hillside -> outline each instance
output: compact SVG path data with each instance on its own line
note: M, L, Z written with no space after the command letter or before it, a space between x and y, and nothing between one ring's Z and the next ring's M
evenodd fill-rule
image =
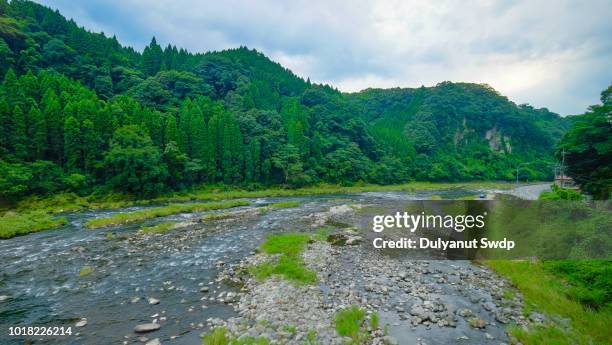
M0 0L0 74L5 75L0 91L0 119L2 126L0 149L0 184L3 198L14 198L29 194L70 190L85 193L115 190L142 195L186 188L196 184L224 182L230 184L255 185L283 184L297 186L321 182L349 184L361 181L386 184L414 180L471 180L512 179L518 162L538 161L523 168L521 179L546 179L552 175L553 148L570 123L548 110L516 105L486 85L444 82L435 86L412 89L370 89L357 93L342 93L329 86L312 84L258 52L244 47L222 51L195 54L171 45L162 48L154 38L142 53L121 45L115 37L89 32L58 12L32 2Z

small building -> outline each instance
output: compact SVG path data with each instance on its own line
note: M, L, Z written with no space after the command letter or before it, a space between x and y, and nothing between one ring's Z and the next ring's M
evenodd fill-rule
M556 175L555 178L555 183L558 187L577 190L580 188L579 187L572 178L566 175Z

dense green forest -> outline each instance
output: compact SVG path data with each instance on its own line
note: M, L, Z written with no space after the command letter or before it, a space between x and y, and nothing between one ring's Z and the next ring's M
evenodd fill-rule
M601 93L601 104L591 106L585 114L574 117L572 126L562 138L558 145L557 155L560 160L566 163L568 175L572 176L583 191L591 195L596 199L610 199L612 195L612 84Z
M517 163L532 162L521 169L521 179L541 180L551 178L554 147L571 123L546 109L514 104L487 85L445 82L435 86L412 89L370 89L355 93L342 93L327 85L317 85L301 78L259 52L243 47L218 52L192 53L171 45L162 48L153 38L142 54L101 33L92 33L47 7L25 0L0 0L0 75L4 76L0 90L0 197L7 199L66 190L84 194L116 190L143 196L208 183L240 184L244 186L279 185L299 186L323 182L346 184L365 182L385 184L416 180L447 181L513 179Z

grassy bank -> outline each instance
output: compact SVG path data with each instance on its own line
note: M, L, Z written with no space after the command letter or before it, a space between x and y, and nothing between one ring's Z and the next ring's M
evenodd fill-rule
M109 217L92 219L84 224L88 228L97 228L131 223L153 218L168 216L173 214L208 211L211 210L225 209L240 206L245 206L249 204L249 202L245 200L229 200L227 201L199 203L175 204L171 204L166 206L150 208L127 213L119 213Z
M612 324L612 311L608 308L596 310L582 304L571 296L569 292L571 288L567 279L557 274L553 274L545 265L539 262L496 260L482 262L507 278L521 291L525 299L526 314L531 308L544 312L554 320L560 318L569 319L569 328L565 328L561 322L532 328L528 330L513 328L509 331L525 345L550 344L568 345L573 344L587 345L592 344L609 344L612 337L612 328L608 325Z
M247 190L225 185L208 185L189 191L169 193L154 198L140 199L130 195L121 194L95 195L84 197L71 193L62 193L47 197L33 196L23 199L11 207L4 209L16 211L42 210L52 213L57 213L100 208L110 209L155 203L206 200L214 201L231 199L248 198L295 196L356 193L374 191L406 191L460 188L471 189L479 188L494 189L508 189L513 188L514 184L507 182L483 181L450 183L440 182L412 182L404 184L390 185L376 185L368 184L352 186L345 186L326 184L293 189L274 187L263 189Z
M476 188L497 189L509 189L513 187L513 183L505 182L476 181L472 182L446 183L442 182L413 182L395 185L378 185L366 184L351 186L345 186L325 184L294 189L275 187L264 189L248 190L222 185L205 186L189 191L170 193L148 199L139 199L130 195L120 194L94 195L85 197L70 193L61 193L50 196L30 196L14 204L0 208L0 214L4 213L0 218L0 238L8 238L33 232L53 228L64 224L61 218L53 218L53 214L90 209L113 209L138 205L147 205L153 203L197 201L214 201L245 198L297 196L356 193L374 191L403 191L426 190L458 188L472 189ZM293 202L281 203L270 205L276 207L293 207ZM99 224L93 222L92 227L109 226L114 224L103 224L101 220ZM123 219L119 217L115 221L122 225Z
M66 218L56 217L43 211L33 211L31 212L21 212L23 213L8 212L1 217L0 218L0 238L5 239L33 232L36 232L60 226L66 224Z

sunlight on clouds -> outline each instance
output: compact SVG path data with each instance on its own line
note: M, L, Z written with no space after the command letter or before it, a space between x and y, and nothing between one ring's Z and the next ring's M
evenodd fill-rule
M195 52L225 49L243 45L256 48L305 78L333 85L344 91L355 91L371 87L383 87L433 85L446 80L488 83L517 103L526 102L564 114L580 112L598 100L599 92L612 81L612 43L609 38L612 31L609 0L594 0L584 3L569 0L549 1L477 1L463 2L444 0L434 2L417 0L340 1L316 1L298 0L289 2L228 0L223 2L186 0L170 1L118 0L75 2L67 0L41 0L94 29L105 29L106 33L117 34L120 41L142 50L154 34L163 45L171 42Z

